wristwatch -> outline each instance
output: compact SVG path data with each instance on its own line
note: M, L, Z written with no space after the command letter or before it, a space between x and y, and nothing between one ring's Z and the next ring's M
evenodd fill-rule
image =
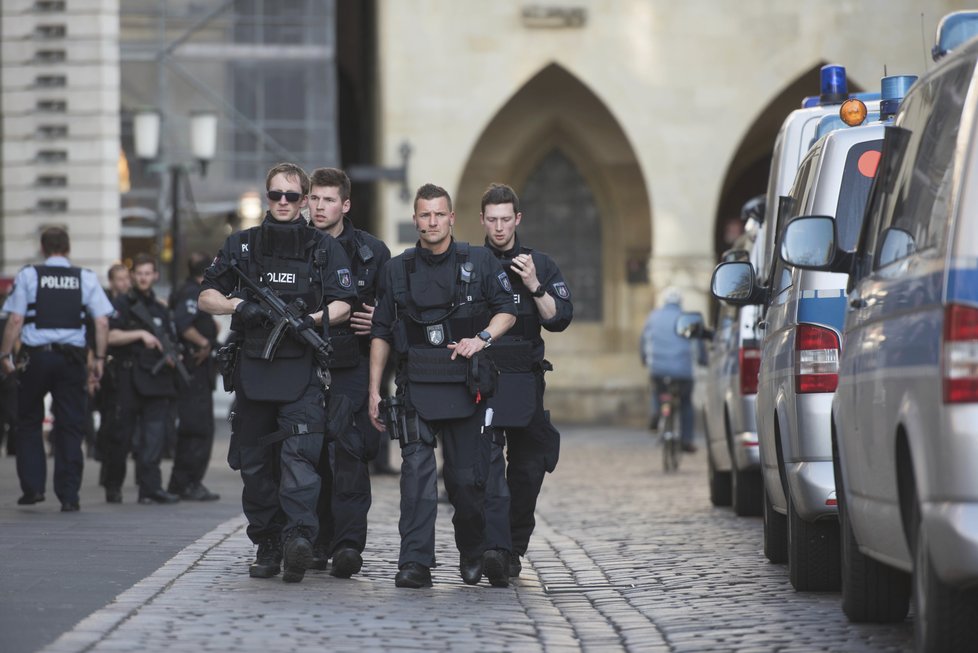
M485 342L485 348L491 347L492 342L492 338L491 334L486 330L478 332L477 337Z
M538 298L543 297L546 292L546 288L544 284L540 284L537 290L530 293L531 297Z

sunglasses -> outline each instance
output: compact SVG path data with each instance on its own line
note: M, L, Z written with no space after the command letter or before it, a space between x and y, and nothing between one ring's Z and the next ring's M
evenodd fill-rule
M303 197L302 193L291 191L284 192L275 190L269 190L267 193L267 198L273 202L279 202L282 198L284 196L288 203L296 203Z

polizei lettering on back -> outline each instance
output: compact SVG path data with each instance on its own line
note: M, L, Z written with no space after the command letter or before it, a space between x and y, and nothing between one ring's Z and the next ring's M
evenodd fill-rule
M296 274L291 272L267 272L267 282L269 283L294 285L296 282Z
M45 275L40 277L40 287L44 288L64 290L76 290L80 288L80 278L72 276L65 276Z

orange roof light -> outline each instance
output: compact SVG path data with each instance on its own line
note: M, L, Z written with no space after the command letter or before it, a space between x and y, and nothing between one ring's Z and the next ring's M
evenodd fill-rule
M864 102L855 98L850 98L841 105L839 112L840 119L848 126L857 126L863 123L867 115L867 108Z

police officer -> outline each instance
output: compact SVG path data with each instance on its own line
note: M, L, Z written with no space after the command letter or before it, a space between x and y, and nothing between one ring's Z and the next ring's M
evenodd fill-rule
M312 546L318 534L317 502L321 483L317 469L323 445L326 420L324 383L327 375L318 367L313 351L297 333L285 332L275 348L269 349L269 337L275 332L268 312L251 290L243 288L234 266L259 285L268 288L298 311L302 301L302 329L322 329L323 321L333 326L347 321L356 296L349 260L338 242L308 225L300 212L308 201L309 177L296 164L282 163L269 170L265 183L270 207L261 225L230 236L205 274L198 307L212 315L233 314L231 329L244 334L233 377L237 401L232 422L232 450L228 455L232 468L240 470L244 486L242 500L250 539L258 545L257 559L249 570L252 577L265 578L279 574L284 548L284 582L300 582L312 561Z
M495 476L488 491L490 501L507 502L504 486L508 486L510 523L512 547L509 570L511 576L519 576L522 567L520 557L525 555L535 524L535 507L545 474L555 469L559 453L559 433L550 422L550 413L543 407L544 373L553 367L544 359L545 347L540 331L559 332L567 328L573 316L570 291L556 264L547 254L522 246L516 231L522 219L517 194L508 185L492 184L482 195L480 221L486 233L486 246L502 262L512 284L517 311L516 324L488 352L500 371L499 391L488 403L494 409L493 424L505 430L508 464L505 468L505 481L498 475L500 467L494 466ZM490 538L494 536L494 526L490 523L487 527Z
M218 324L211 315L198 310L197 300L200 293L204 272L212 260L202 252L192 252L188 260L189 277L179 289L171 295L170 304L176 328L187 355L183 359L190 378L189 384L179 381L177 387L178 428L173 466L168 488L169 492L179 495L182 500L201 501L219 500L219 495L210 491L202 482L210 460L214 436L214 419L213 392L215 388L216 370L211 354L218 336Z
M136 481L139 488L138 500L141 505L178 503L179 497L163 489L160 465L166 438L166 422L170 403L176 396L175 354L172 350L167 353L167 343L172 347L176 338L168 308L156 296L153 287L159 277L157 260L144 252L133 259L133 288L115 299L115 312L110 319L109 342L111 354L118 368L118 395L113 439L103 451L101 480L109 503L120 503L123 499L121 489L125 479L128 453L134 451Z
M434 435L440 435L444 448L444 481L455 512L453 519L463 581L477 585L484 571L493 586L507 586L509 550L486 549L485 486L494 443L482 430L486 420L486 398L494 391L495 375L483 352L515 322L511 285L504 271L487 250L454 240L451 232L455 219L449 194L437 185L425 184L416 191L413 220L420 236L417 246L392 259L383 270L371 335L369 394L370 415L380 431L390 426L400 436L402 457L399 573L395 577L395 586L413 588L431 586L430 568L434 565L434 533L438 499ZM385 423L380 423L380 383L391 348L397 353L396 401L385 400ZM505 521L506 515L491 515L491 519Z
M368 462L377 456L381 435L373 426L368 416L367 391L369 367L369 340L379 271L390 259L390 251L384 243L365 231L355 228L349 216L351 183L345 172L335 168L318 168L310 176L309 212L312 226L330 235L340 243L351 262L351 271L358 297L349 322L330 328L333 352L330 366L334 393L349 399L354 417L348 428L328 447L324 447L321 465L323 481L319 502L320 535L315 547L314 568L325 569L328 557L333 559L331 575L347 579L360 570L367 532L367 516L371 503L371 493Z
M25 267L16 276L13 290L3 306L9 315L0 344L0 364L5 375L14 373L13 345L19 338L30 362L20 373L18 393L17 452L17 470L23 495L18 500L18 505L30 505L43 501L46 483L46 464L42 432L45 394L51 392L56 425L53 436L55 493L64 512L79 511L79 492L84 461L82 446L84 436L83 421L85 416L87 371L83 317L85 311L93 317L95 332L95 352L91 373L96 380L101 377L107 345L108 318L113 308L92 271L71 266L68 258L70 243L67 232L58 226L44 229L41 238L41 249L46 258L44 264Z
M119 403L119 379L121 362L113 358L111 348L104 364L104 371L96 389L95 402L100 418L96 438L95 457L97 461L103 462L106 454L112 450L117 442L121 442L123 437L119 421L121 410ZM128 293L132 287L130 269L124 263L113 263L107 271L108 285L105 292L114 304L117 298ZM119 503L122 499L121 489L106 490L106 501L112 503ZM105 487L107 467L103 464L100 469L100 485Z

